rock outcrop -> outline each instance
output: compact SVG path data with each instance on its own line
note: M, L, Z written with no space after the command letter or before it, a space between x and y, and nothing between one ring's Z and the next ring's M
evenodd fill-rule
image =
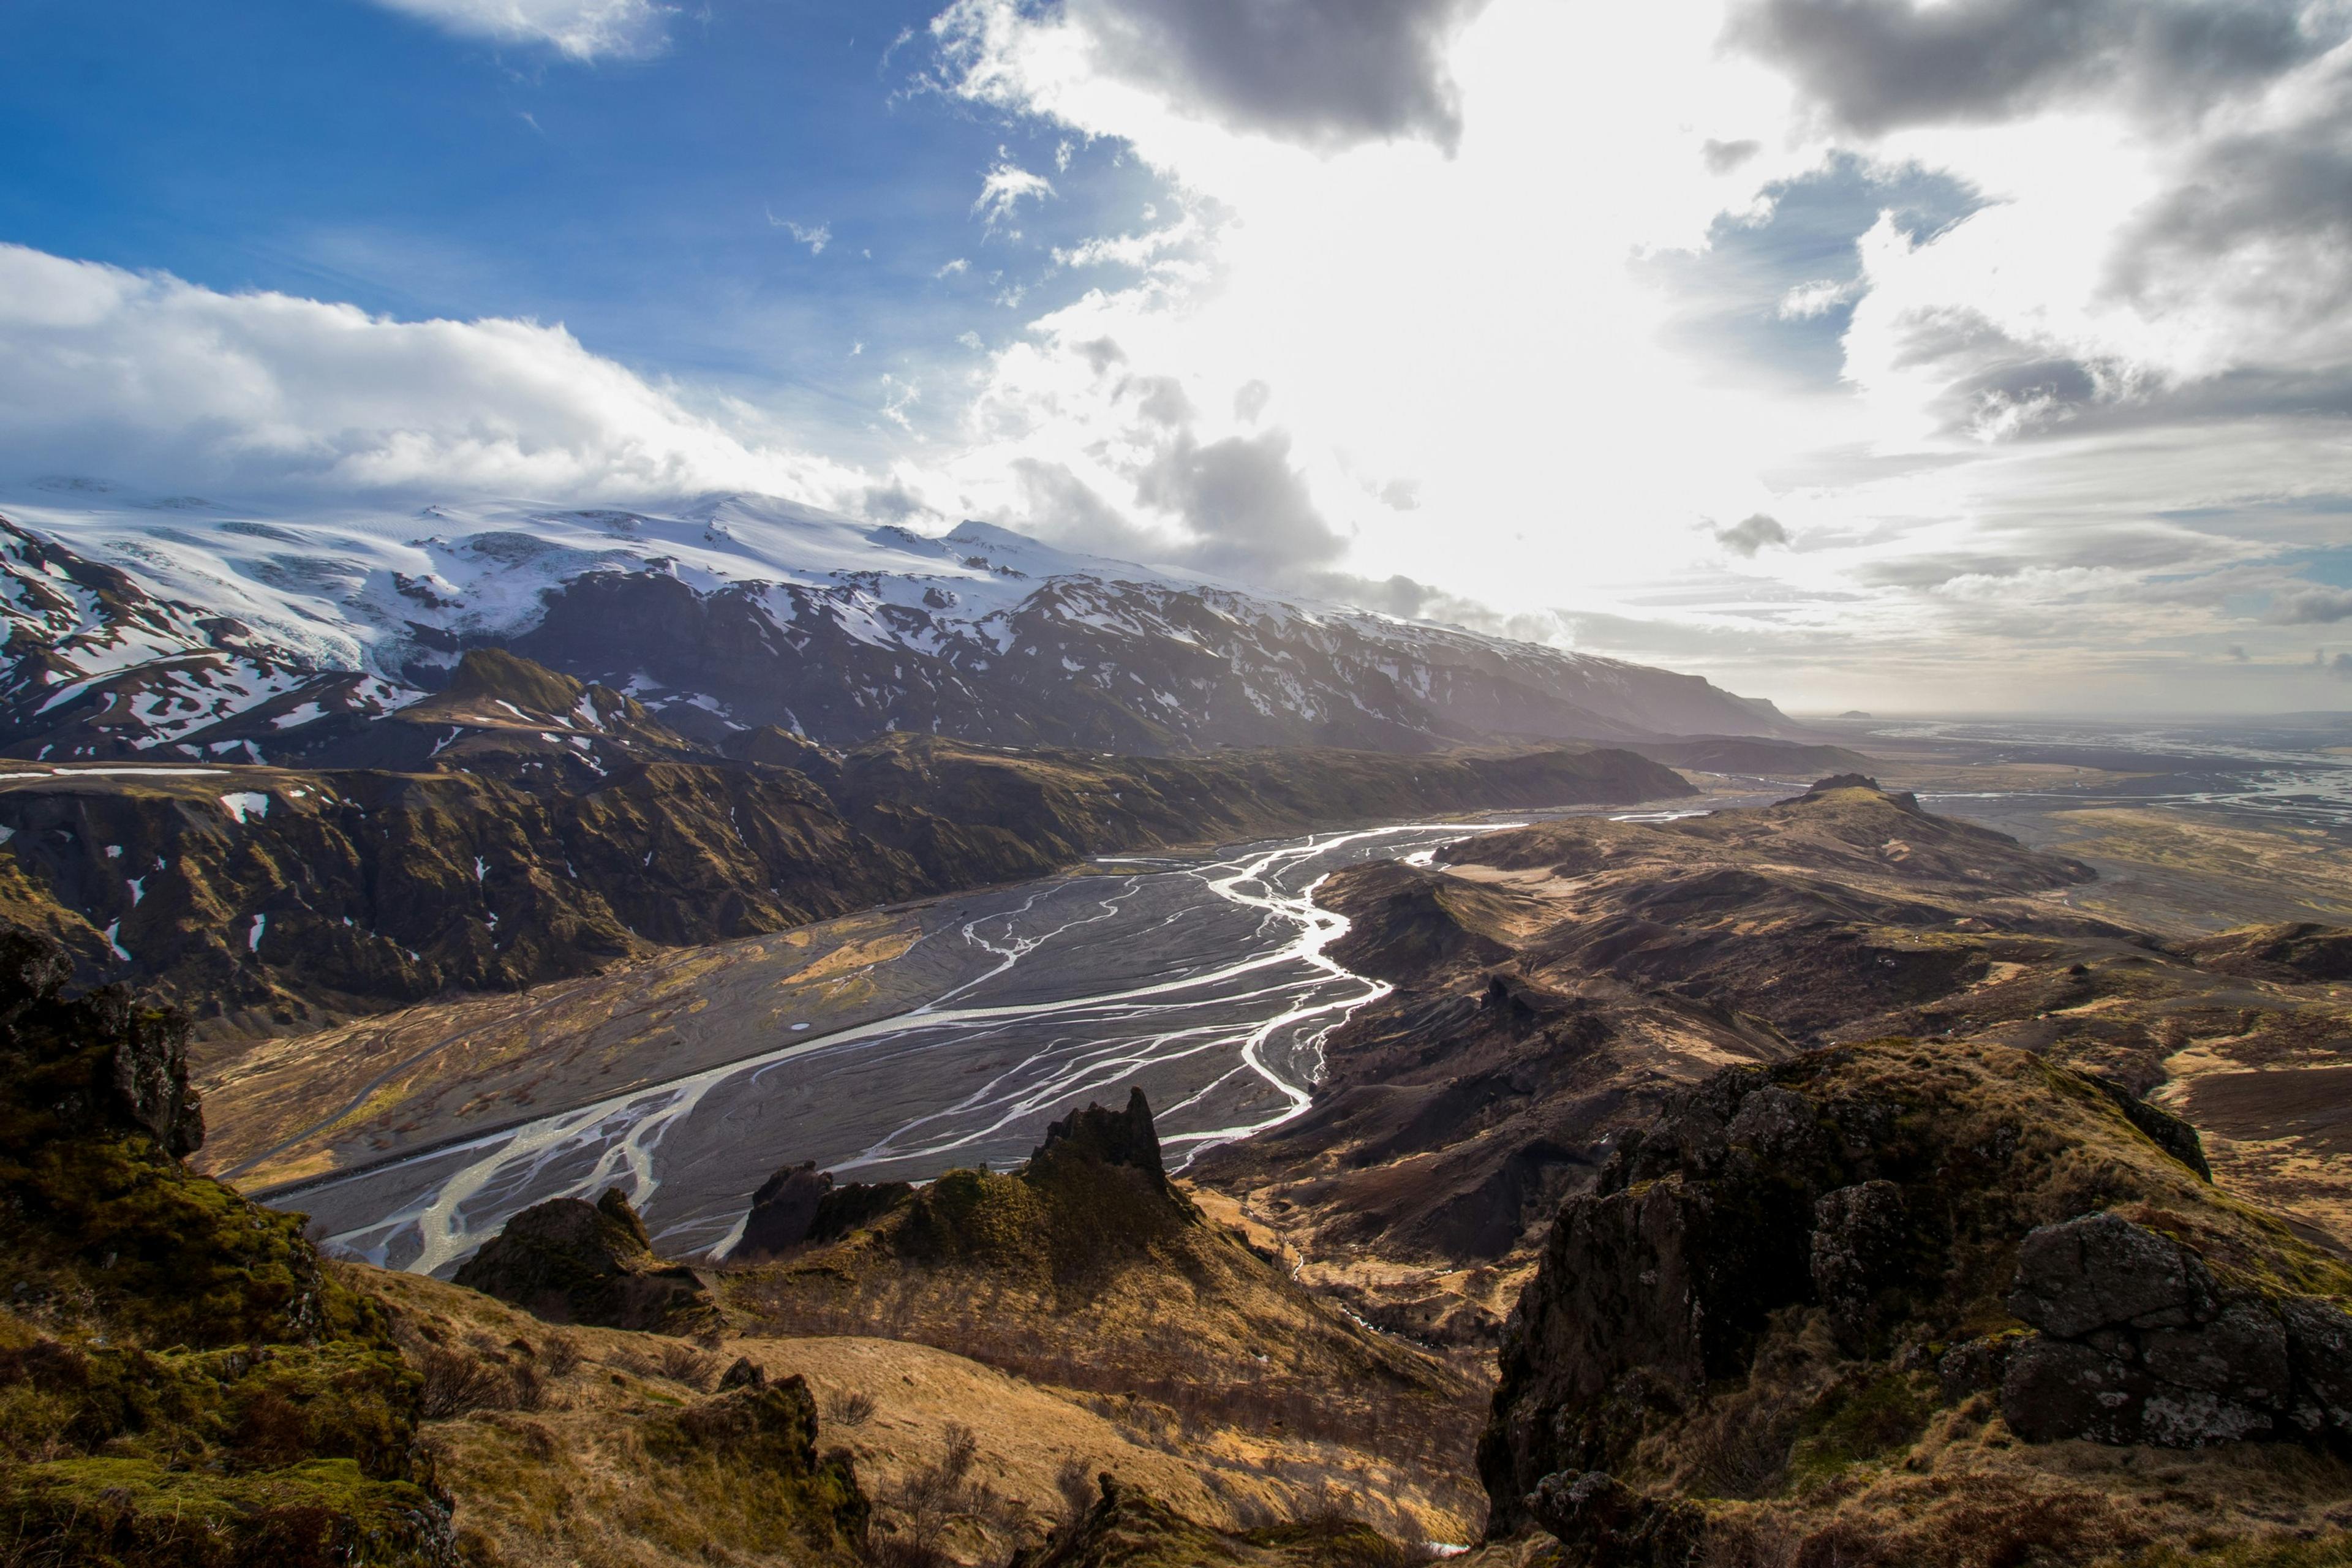
M1168 1188L1154 1120L1143 1089L1133 1087L1124 1110L1114 1111L1093 1102L1048 1125L1042 1143L1032 1154L1024 1176L1034 1184L1082 1177L1102 1168L1112 1167L1140 1173L1151 1184L1165 1192Z
M1902 1451L1941 1408L1998 1409L2009 1431L2032 1444L2062 1438L2187 1447L2246 1439L2287 1439L2325 1447L2352 1439L2352 1319L2338 1298L2352 1290L2352 1273L2274 1223L2214 1193L2186 1129L2149 1128L2154 1107L2127 1116L2108 1085L2018 1050L1895 1041L1813 1052L1771 1068L1733 1068L1683 1094L1619 1146L1593 1190L1563 1205L1503 1341L1500 1384L1479 1457L1497 1535L1538 1523L1562 1536L1573 1563L1684 1563L1706 1518L1689 1499L1785 1487L1795 1474Z
M552 1199L521 1211L457 1269L454 1282L513 1303L549 1321L676 1334L693 1334L718 1326L718 1310L704 1279L694 1268L656 1258L642 1221L621 1191L614 1187L593 1205L578 1199Z
M0 1505L12 1557L28 1563L170 1563L178 1568L238 1568L249 1563L368 1562L390 1568L454 1568L458 1559L446 1500L433 1491L429 1464L417 1450L418 1392L378 1308L327 1269L302 1235L302 1217L267 1211L181 1163L203 1141L201 1115L185 1082L185 1017L138 1005L118 990L69 999L58 989L70 967L56 946L18 930L0 930Z
M2022 1243L2008 1308L2039 1332L1999 1341L2001 1411L2012 1429L2031 1441L2084 1438L2104 1443L2193 1447L2238 1439L2294 1438L2352 1442L2352 1315L2323 1299L2265 1292L2221 1283L2195 1249L2107 1212L2036 1229Z
M1332 1516L1304 1522L1242 1531L1217 1530L1189 1518L1159 1499L1107 1473L1097 1478L1098 1500L1078 1519L1044 1545L1016 1555L1009 1568L1402 1568L1425 1557L1360 1522Z
M835 1187L831 1173L818 1171L812 1161L777 1170L755 1193L742 1235L729 1255L730 1260L746 1261L778 1255L808 1240L823 1203Z

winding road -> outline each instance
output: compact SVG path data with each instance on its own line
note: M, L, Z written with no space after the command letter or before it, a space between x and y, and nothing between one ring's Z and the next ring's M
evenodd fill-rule
M667 1256L723 1255L740 1235L752 1191L778 1167L808 1159L848 1180L925 1179L954 1166L1007 1166L1027 1156L1048 1122L1092 1099L1117 1101L1140 1083L1177 1163L1212 1144L1250 1135L1304 1111L1331 1030L1388 988L1343 968L1325 952L1348 922L1315 903L1314 889L1334 869L1376 858L1425 859L1439 845L1507 823L1398 825L1258 845L1213 863L1135 858L1096 861L1093 873L962 900L963 911L922 940L953 944L953 981L916 1008L829 1035L781 1039L772 1049L445 1147L283 1192L272 1201L312 1214L315 1230L341 1249L383 1265L446 1275L520 1209L555 1195L592 1196L614 1184L630 1194Z

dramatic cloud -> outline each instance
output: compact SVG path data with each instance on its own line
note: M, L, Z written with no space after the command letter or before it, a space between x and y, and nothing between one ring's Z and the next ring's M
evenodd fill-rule
M2081 98L2120 96L2135 106L2167 115L2192 113L2221 97L2258 90L2281 72L2324 52L2326 45L2304 21L2321 7L2288 0L1764 0L1735 15L1731 37L1786 68L1802 89L1845 128L1872 135L1907 126L1993 121Z
M959 0L933 26L958 56L967 81L1005 99L1032 96L1049 72L1114 81L1136 89L1188 117L1320 149L1411 136L1451 146L1461 132L1458 92L1447 68L1447 45L1486 0L1194 0L1180 5L1159 0L1070 0L1045 17L1025 11L1013 0Z
M352 308L269 293L224 295L163 274L139 274L0 245L0 353L11 369L0 382L0 475L78 474L184 490L651 497L738 487L814 500L857 493L851 475L762 440L757 421L742 409L690 409L679 395L587 351L564 329L514 320L394 321Z
M1233 437L1201 446L1187 432L1142 474L1138 491L1139 501L1179 517L1197 543L1191 552L1202 565L1222 574L1260 582L1281 579L1303 564L1327 564L1343 553L1345 546L1318 511L1303 477L1290 465L1290 438L1277 430L1253 437Z
M572 58L586 62L603 57L639 57L658 52L667 43L666 22L676 7L652 0L377 0L378 5L425 19L457 34L504 42L537 43L551 46Z
M1765 546L1787 547L1791 539L1785 527L1771 516L1757 512L1732 528L1713 530L1713 536L1724 549L1752 559Z

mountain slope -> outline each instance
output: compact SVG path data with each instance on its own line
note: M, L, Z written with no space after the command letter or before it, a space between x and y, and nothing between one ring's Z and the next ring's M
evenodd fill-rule
M0 522L0 610L11 630L0 672L0 751L32 758L226 757L280 763L340 756L363 723L445 684L465 649L496 646L639 700L668 726L708 742L770 725L837 746L909 731L998 744L1076 746L1133 753L1189 753L1227 745L1318 744L1411 752L1499 738L1617 740L1674 734L1801 735L1767 703L1734 697L1694 677L1067 554L1008 531L969 522L941 539L850 523L764 499L714 496L668 514L503 506L262 521L193 500L93 506L77 494L77 510L14 506Z
M1092 855L1246 837L1347 820L1677 796L1691 789L1671 771L1621 750L1565 750L1435 758L1331 751L1232 752L1206 758L1109 758L1057 752L1013 753L903 734L835 753L770 727L730 737L732 755L692 744L632 699L492 649L468 652L442 691L365 721L314 721L342 765L299 770L238 763L21 765L0 779L0 913L50 934L74 952L83 981L137 980L187 1004L210 1033L415 1002L451 990L505 990L583 973L659 946L698 944L772 931L910 897L1039 877Z

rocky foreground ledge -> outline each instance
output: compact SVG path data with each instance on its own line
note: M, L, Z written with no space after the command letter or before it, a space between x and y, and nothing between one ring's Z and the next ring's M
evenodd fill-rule
M1812 1052L1770 1068L1736 1068L1680 1096L1617 1149L1595 1189L1564 1205L1506 1336L1493 1416L1479 1450L1496 1538L1540 1526L1575 1563L1804 1563L1942 1564L2208 1561L2193 1552L2257 1543L2352 1546L2352 1270L2210 1183L2191 1130L2086 1075L2000 1047L1891 1041Z

